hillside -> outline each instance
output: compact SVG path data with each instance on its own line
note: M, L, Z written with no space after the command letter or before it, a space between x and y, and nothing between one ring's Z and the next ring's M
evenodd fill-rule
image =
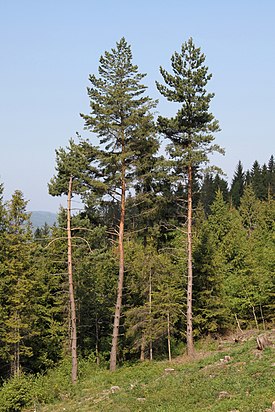
M34 228L42 227L46 223L50 226L52 226L56 221L56 214L51 212L43 211L32 211L31 214L31 222Z
M179 357L171 363L162 361L156 362L146 362L132 366L125 366L113 373L99 368L91 363L80 363L80 380L76 387L72 387L68 382L69 376L65 374L65 368L57 370L36 383L36 393L35 410L41 412L89 412L93 411L132 412L144 411L187 412L209 411L214 412L264 412L271 411L272 403L275 399L274 362L274 344L275 331L269 333L269 339L273 344L262 351L257 349L256 336L251 332L244 335L240 341L234 342L233 338L217 341L208 341L197 347L196 359L192 362L188 361L185 357ZM51 404L42 406L43 395ZM24 411L31 412L33 408Z

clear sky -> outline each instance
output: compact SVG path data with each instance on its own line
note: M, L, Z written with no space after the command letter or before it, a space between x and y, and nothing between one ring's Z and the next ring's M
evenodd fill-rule
M206 54L206 63L213 76L208 89L216 94L212 104L212 111L220 123L222 131L217 134L215 141L226 149L226 157L216 156L213 161L224 169L230 181L238 160L242 160L245 169L250 168L256 158L263 165L275 152L274 126L275 112L275 0L111 0L0 0L0 54L1 58L0 99L1 151L0 182L4 183L6 200L18 188L29 201L28 210L57 211L61 200L48 195L47 184L54 173L56 147L65 147L69 139L78 132L87 137L87 132L83 132L83 120L79 117L80 112L89 113L89 102L86 90L89 73L97 73L99 57L124 35L132 47L133 62L139 66L140 71L148 74L144 81L148 86L148 94L159 99L158 111L165 116L174 115L174 106L159 95L155 87L155 80L160 80L159 65L170 71L170 59L173 51L180 51L181 44L193 36L195 44Z

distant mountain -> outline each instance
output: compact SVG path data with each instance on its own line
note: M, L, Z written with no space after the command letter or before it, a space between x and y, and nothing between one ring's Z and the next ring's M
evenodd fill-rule
M42 227L46 223L50 226L51 226L55 223L56 223L57 216L55 213L44 211L32 211L31 214L31 221L34 228Z

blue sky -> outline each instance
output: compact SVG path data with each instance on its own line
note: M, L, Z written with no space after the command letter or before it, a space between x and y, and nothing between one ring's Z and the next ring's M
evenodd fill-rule
M159 65L170 71L170 59L173 51L179 51L182 43L191 37L206 55L206 63L213 76L208 89L216 94L212 104L212 111L220 123L222 131L216 135L216 142L226 148L226 157L215 156L213 162L222 167L230 181L238 160L242 160L245 169L250 168L256 158L261 164L267 162L274 150L275 84L275 2L271 0L188 0L141 0L137 1L113 0L0 0L1 75L0 82L1 165L0 170L0 181L4 183L6 200L17 189L22 190L29 203L28 210L46 210L56 212L61 202L60 198L51 198L47 192L47 183L54 173L56 148L66 146L70 137L74 137L77 131L87 137L87 132L83 132L83 122L78 113L89 113L89 102L86 91L89 73L96 73L100 55L111 48L123 35L132 46L133 60L139 67L140 71L147 74L146 81L149 96L159 99L158 111L165 116L173 115L175 107L160 97L155 87L155 80L160 80Z

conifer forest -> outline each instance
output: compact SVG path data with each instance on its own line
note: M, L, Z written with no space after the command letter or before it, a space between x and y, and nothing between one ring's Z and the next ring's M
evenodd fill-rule
M55 174L47 185L51 196L66 196L67 206L59 210L58 221L52 228L46 224L36 230L32 228L24 194L18 189L7 202L3 200L5 181L0 186L0 373L1 384L17 376L45 373L66 358L71 358L71 381L77 384L79 359L91 358L98 365L104 362L112 372L126 361L138 362L146 360L167 359L185 351L191 359L195 353L195 341L208 335L214 338L233 330L255 329L264 331L274 327L275 251L275 161L272 153L263 165L256 160L246 171L240 158L231 182L227 181L223 171L210 160L213 153L225 155L226 149L214 143L220 128L218 120L211 111L211 102L215 98L208 84L212 76L206 65L206 57L190 37L160 71L162 81L155 83L160 97L166 99L174 113L172 118L156 112L158 102L147 96L146 75L140 72L127 41L122 37L111 50L103 53L98 64L98 73L89 75L87 94L82 96L90 102L90 113L81 113L84 129L91 138L83 138L79 132L74 139L69 137L67 147L57 147L55 155Z

